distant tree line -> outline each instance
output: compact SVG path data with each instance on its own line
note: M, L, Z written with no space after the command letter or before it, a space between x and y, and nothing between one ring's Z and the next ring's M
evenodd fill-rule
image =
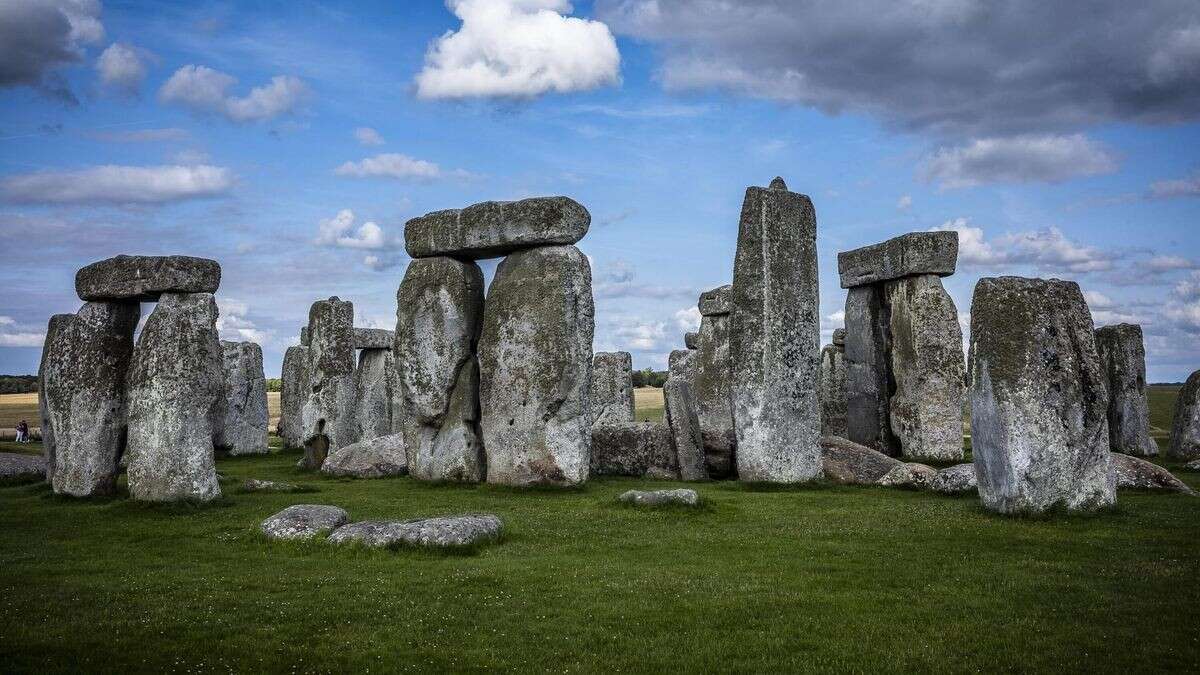
M0 394L33 393L37 391L37 375L0 375Z
M266 390L269 392L280 392L282 386L281 379L277 378L266 378Z
M654 371L649 368L644 368L646 369L633 371L632 378L634 387L652 387L659 388L663 387L668 376L668 371Z

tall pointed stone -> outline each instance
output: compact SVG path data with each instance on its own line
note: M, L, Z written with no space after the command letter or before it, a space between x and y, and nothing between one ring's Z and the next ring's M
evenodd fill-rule
M730 343L733 372L734 422L737 440L736 463L740 480L786 483L805 482L822 476L822 455L818 442L821 422L817 390L819 371L819 309L815 212L809 197L788 191L782 179L776 178L768 188L748 187L742 209L734 271Z
M128 375L128 480L131 497L144 501L211 500L221 495L215 468L213 439L217 425L222 422L225 381L222 350L216 330L217 306L211 293L180 294L164 293L139 334Z
M1146 379L1145 353L1142 330L1139 325L1122 323L1117 325L1106 326L1096 329L1096 342L1103 369L1106 374L1109 391L1108 419L1111 451L1135 456L1154 456L1158 454L1158 446L1149 434L1149 418Z
M287 448L302 448L304 442L301 416L303 407L307 400L310 389L307 376L308 346L291 346L285 352L282 366L281 381L281 413L279 432Z
M373 348L360 350L356 375L356 385L357 399L354 406L357 426L358 440L367 440L392 434L393 399L395 384L395 369L392 351L390 347L386 349Z
M1200 369L1191 374L1178 394L1173 420L1172 433L1166 455L1169 459L1186 461L1200 458Z
M632 376L632 356L627 352L595 353L593 361L591 399L593 424L629 423L635 420L635 409Z
M832 343L821 348L820 396L822 416L822 435L846 438L846 376L845 353L845 329L835 329Z
M302 466L312 470L319 469L328 453L357 441L358 429L354 406L357 399L353 318L353 303L332 297L327 300L314 302L309 313L309 333L308 364L309 392L301 412L301 437L306 451Z
M551 246L515 252L500 264L486 298L479 354L481 377L481 425L487 451L487 482L514 485L576 485L588 479L591 443L590 389L594 316L590 268L586 257L575 246Z
M269 453L268 432L269 419L266 387L261 346L251 342L221 341L225 376L225 390L222 423L218 425L214 441L216 448L234 455Z
M402 412L399 428L403 436L410 475L421 480L434 481L476 482L484 480L487 468L479 428L479 381L476 350L483 313L484 284L481 270L476 264L445 257L432 257L412 260L397 291L397 319L394 350Z

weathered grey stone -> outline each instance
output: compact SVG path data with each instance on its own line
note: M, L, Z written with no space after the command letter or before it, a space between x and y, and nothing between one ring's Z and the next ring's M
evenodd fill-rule
M587 233L591 220L590 214L581 204L567 197L540 197L511 202L484 202L462 209L438 211L407 221L405 228L405 243L408 254L414 258L445 256L471 260L499 257L512 252L539 246L568 245L578 242Z
M309 490L299 485L292 483L276 481L256 479L247 479L242 485L242 492L261 492L290 493L305 492Z
M893 433L889 415L889 405L892 385L891 360L888 356L890 322L881 287L876 286L862 286L848 290L845 308L845 345L847 420L847 439L893 456L900 454L900 443Z
M1107 422L1108 395L1105 377L1096 350L1092 319L1077 283L1051 280L1004 277L981 279L976 286L972 303L971 331L973 367L971 398L972 453L978 476L981 500L985 508L1002 513L1040 513L1058 504L1070 510L1092 510L1115 504L1115 477L1111 468Z
M845 339L846 337L846 330L843 328L838 328L833 331L832 338L832 344L835 346L842 347L844 352Z
M42 456L14 453L0 453L0 483L32 482L45 479L47 475L47 460Z
M841 437L824 435L820 439L824 476L831 481L844 484L867 485L878 484L880 480L899 467L905 466L902 462L870 448L853 442Z
M86 266L77 272L75 282L77 293L82 300L145 302L157 301L163 293L216 293L221 277L220 265L214 260L185 256L137 256L119 255Z
M931 467L918 463L905 463L892 470L877 482L878 485L889 487L902 487L921 490L930 488L937 478L939 472Z
M955 461L964 458L962 412L964 365L961 330L955 305L937 275L909 276L883 285L890 321L891 371L895 386L890 399L889 422L905 457L941 461Z
M687 364L692 370L689 380L695 399L704 447L707 471L710 476L718 479L730 477L735 471L734 454L737 443L737 437L734 426L733 399L733 375L730 353L730 317L726 315L711 315L702 317L698 348Z
M822 436L838 436L843 438L847 436L846 408L846 369L844 344L833 343L823 347L821 353L821 365L819 385L820 389Z
M685 349L683 350L674 350L669 354L668 361L668 377L676 377L691 382L695 376L696 366L698 359L694 358L697 350Z
M282 365L280 405L281 409L279 432L286 447L293 448L302 448L304 443L302 419L302 412L311 392L307 369L309 357L307 346L293 346L286 349Z
M311 539L332 531L350 521L348 514L343 508L326 505L299 504L287 507L263 521L260 526L261 531L269 540L304 540Z
M304 467L313 470L319 469L328 453L358 440L358 421L355 409L357 393L353 323L353 304L335 297L314 302L309 312L309 339L307 372L309 384L308 396L301 410L301 436L305 451Z
M621 502L637 506L652 506L675 505L693 507L700 505L700 496L692 489L674 489L672 490L660 490L650 491L630 490L620 495L617 499Z
M699 332L685 332L684 339L685 347L689 350L698 349L699 341Z
M930 486L933 491L944 494L959 494L976 491L978 485L975 467L973 463L962 463L938 471Z
M1200 458L1200 369L1191 374L1179 392L1174 413L1172 431L1168 447L1166 451L1166 457L1176 460L1188 460Z
M393 428L392 417L396 383L396 373L392 349L361 349L356 375L356 393L357 397L354 407L356 418L358 439L363 440L389 435Z
M329 454L320 469L322 473L332 476L359 478L379 478L405 475L409 473L409 467L406 455L403 434L391 434L357 442L339 449Z
M217 426L222 423L225 385L223 351L216 331L217 305L210 293L184 294L167 293L161 296L158 304L146 321L133 352L127 380L128 402L128 484L131 497L140 501L211 500L221 495L215 467L213 440Z
M591 476L630 476L640 477L652 473L658 476L669 476L673 479L680 478L670 428L664 422L614 422L592 427Z
M362 350L392 350L395 337L394 331L384 329L362 328L354 328L354 348Z
M255 454L265 454L269 452L268 440L268 428L269 422L266 387L261 346L252 342L221 341L225 379L225 383L222 422L217 425L214 441L215 447L232 455Z
M822 469L821 451L818 441L821 423L817 387L819 372L819 307L815 212L808 196L787 191L781 179L772 188L748 187L741 215L734 273L730 341L733 375L733 400L737 469L740 480L786 483L805 482L820 476Z
M1138 456L1154 456L1158 454L1158 446L1149 434L1149 420L1145 358L1142 329L1139 325L1123 323L1099 328L1095 331L1097 349L1107 380L1109 393L1108 420L1111 451Z
M500 263L487 295L479 353L481 376L481 426L487 452L487 481L511 485L575 485L585 481L589 472L591 444L590 388L594 318L590 268L586 257L574 246L554 246L516 252Z
M632 380L632 356L627 352L595 353L593 360L591 399L593 424L603 424L633 422L635 417L634 395Z
M698 308L702 316L714 316L730 314L733 310L732 304L733 292L733 286L728 284L704 292L699 296Z
M484 292L482 272L475 263L457 261L446 256L412 260L397 293L397 320L394 351L402 412L400 424L393 427L403 429L410 474L422 481L476 482L484 480L487 468L482 437L479 431L479 376L475 351L481 328Z
M133 334L139 318L139 306L135 303L88 302L74 315L56 315L50 320L39 370L39 406L44 449L48 463L49 480L55 493L81 497L113 494L115 490L118 463L126 445L126 376L133 349Z
M1185 469L1192 471L1200 471L1200 459L1196 459L1198 460L1193 460L1185 464Z
M696 404L689 382L681 378L669 378L664 385L664 414L667 425L671 432L680 479L687 481L698 481L708 479L708 475L700 426L696 411Z
M307 326L303 326L300 331L300 342L301 346L307 347L310 342L309 334L309 330Z
M1111 460L1116 477L1116 485L1118 489L1127 489L1181 492L1187 494L1194 494L1193 490L1185 483L1177 478L1166 469L1158 465L1145 460L1125 454L1113 452Z
M941 276L953 275L956 267L958 248L958 233L953 231L907 233L884 242L837 254L841 288L851 288L909 276L931 274Z
M455 548L472 547L498 541L503 533L503 524L500 518L491 514L477 513L398 522L394 521L364 521L338 527L326 540L333 544L357 544L374 548L396 548L402 546L409 546L433 548Z

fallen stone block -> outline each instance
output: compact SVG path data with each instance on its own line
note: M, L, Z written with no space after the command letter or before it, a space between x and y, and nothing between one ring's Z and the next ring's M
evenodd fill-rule
M328 537L327 541L332 544L357 544L373 548L395 548L401 546L447 549L471 547L498 541L502 537L503 521L495 515L481 513L439 517L407 521L364 521L341 526Z
M312 489L292 483L276 481L256 479L247 479L241 486L242 491L250 493L257 492L286 493L297 493L314 491Z
M1121 453L1113 452L1112 457L1112 462L1116 477L1116 484L1118 489L1125 489L1180 492L1187 494L1196 494L1186 483L1177 478L1166 469L1149 461Z
M700 505L700 498L696 491L689 489L675 489L671 490L660 490L650 491L630 490L617 497L620 502L636 506L655 506L674 505L692 507Z
M823 475L835 483L861 485L874 485L895 469L905 467L902 462L870 448L837 436L821 436L820 441L822 449Z
M591 218L586 208L568 197L539 197L510 202L488 201L461 209L437 211L408 221L405 227L405 244L408 254L414 258L445 256L470 260L499 257L520 250L544 246L571 245L582 239L589 229Z
M940 470L930 485L932 491L944 494L960 494L977 491L978 482L973 462L956 465Z
M407 475L409 471L405 450L403 433L383 436L357 442L334 451L325 460L319 469L323 474L338 477L367 478L378 478Z
M79 270L76 275L75 284L78 296L85 301L109 301L154 302L164 293L216 293L221 279L221 267L215 260L186 256L139 256L119 255L115 257L93 263Z
M301 504L287 507L263 521L259 527L268 540L308 540L332 531L350 521L348 514L343 508L326 505Z
M889 487L902 487L921 490L930 488L938 476L938 471L926 465L918 463L905 463L895 468L877 482L878 485Z
M664 422L623 422L592 426L591 476L628 476L641 477L653 472L657 476L679 479L679 469L676 460L671 432Z
M841 287L846 289L910 276L929 274L944 276L952 275L955 271L958 251L958 233L954 231L908 233L883 242L838 254L838 267Z

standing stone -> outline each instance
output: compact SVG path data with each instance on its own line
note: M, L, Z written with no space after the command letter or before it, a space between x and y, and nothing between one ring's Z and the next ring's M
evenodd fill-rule
M131 496L140 501L210 500L221 496L214 461L214 432L222 420L225 384L222 348L216 331L217 305L211 293L164 294L144 325L134 349L128 376L128 483Z
M1144 343L1140 325L1123 324L1107 326L1096 329L1096 342L1103 369L1106 373L1109 392L1108 419L1111 451L1135 456L1154 456L1158 454L1158 446L1149 434L1149 421Z
M686 349L684 350L674 350L669 354L668 361L668 379L673 378L679 378L692 383L694 378L698 359L694 358L696 354L695 350Z
M819 376L819 307L815 212L809 197L788 191L782 179L776 178L768 188L748 187L742 210L734 272L730 341L733 372L733 393L737 472L741 480L788 483L808 481L821 476L822 461L819 443L820 413L816 384Z
M481 425L487 451L487 481L511 485L576 485L585 481L589 472L591 441L590 388L594 315L590 268L586 257L574 246L553 246L514 252L500 264L487 294L479 353L481 376Z
M596 353L593 360L591 396L593 417L593 424L604 424L634 422L635 417L635 408L632 378L632 358L629 352Z
M163 293L216 293L221 277L221 267L215 260L185 256L136 256L120 255L85 266L77 272L75 283L77 293L82 300L107 300L133 302L155 302Z
M847 434L846 411L847 406L846 399L845 330L840 328L835 330L832 344L824 346L821 353L820 392L822 428L822 436L832 436L845 438Z
M476 351L483 314L484 282L479 265L446 257L435 257L412 260L397 293L397 318L394 349L402 413L401 425L410 475L420 480L434 481L476 482L484 480L487 466L479 430L479 378Z
M708 474L715 478L728 478L735 472L734 451L738 441L734 426L732 367L730 356L730 316L726 314L711 314L702 317L698 346L689 363L695 370L689 379L694 397L702 436Z
M1174 414L1172 433L1166 455L1169 459L1186 461L1200 458L1200 369L1190 375L1179 393Z
M282 367L281 380L281 414L279 432L287 448L302 448L304 439L301 416L310 391L307 372L308 346L292 346L285 351Z
M407 221L405 228L405 244L408 254L413 258L449 256L459 259L478 259L499 257L512 252L539 246L568 245L578 242L588 231L591 220L589 212L581 204L567 197L538 197L512 202L484 202L462 209L438 211Z
M371 439L392 434L392 420L395 373L394 359L391 349L370 348L361 350L356 375L356 387L357 399L354 406L357 423L357 433L359 441Z
M357 441L358 428L354 405L357 400L353 319L353 303L332 297L327 300L314 302L309 312L309 341L307 370L310 390L301 412L301 437L306 452L301 466L312 470L319 469L328 453Z
M226 451L231 455L268 454L268 428L269 422L266 387L261 346L251 342L221 341L225 378L223 422L217 426L214 442L217 449Z
M958 461L964 458L962 412L964 367L961 330L955 305L938 276L926 274L885 282L884 291L889 309L891 353L891 372L896 386L890 399L889 420L893 433L899 440L904 456L921 460Z
M50 320L39 372L39 408L41 412L43 441L47 460L47 476L55 493L83 497L113 494L115 490L118 464L126 443L126 376L133 348L133 334L139 318L139 306L135 303L88 302L74 315L56 315Z
M669 378L664 386L665 418L672 435L677 464L679 468L680 478L685 481L707 480L708 476L704 452L702 435L696 411L696 405L690 384L682 378Z
M971 322L972 358L971 423L974 461L984 508L1003 513L1037 513L1059 505L1071 510L1092 510L1115 504L1115 476L1111 466L1107 420L1108 394L1104 375L1096 349L1091 315L1077 283L1015 277L981 278L974 291Z
M892 456L900 455L900 442L893 434L889 414L891 390L891 361L888 357L890 324L881 290L875 286L860 286L848 290L845 308L846 337L845 342L847 439Z

